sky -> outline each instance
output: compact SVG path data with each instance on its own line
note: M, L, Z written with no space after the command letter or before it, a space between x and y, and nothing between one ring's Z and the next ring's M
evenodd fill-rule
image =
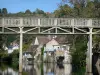
M7 8L8 12L10 13L14 13L22 11L24 12L26 9L30 9L31 11L35 11L36 9L37 8L38 8L46 12L52 12L58 8L58 4L62 1L60 0L0 0L0 8L2 9L3 8Z

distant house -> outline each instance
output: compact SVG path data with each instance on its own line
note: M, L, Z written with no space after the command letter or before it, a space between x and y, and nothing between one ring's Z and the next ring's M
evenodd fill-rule
M19 49L19 45L17 43L13 42L13 44L12 42L10 46L8 46L8 53L12 53L14 50L18 50Z
M37 36L35 39L35 41L34 39L30 46L28 50L26 51L33 52L37 49L42 48L44 45L45 47L45 51L55 51L53 50L61 47L59 46L69 43L65 41L67 39L64 37L58 37L54 38L49 36L50 37L46 36Z

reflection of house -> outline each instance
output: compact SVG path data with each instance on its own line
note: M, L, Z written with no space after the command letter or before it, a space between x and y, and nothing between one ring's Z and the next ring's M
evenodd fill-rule
M18 72L9 67L3 71L0 71L0 75L18 75Z
M61 65L57 65L55 68L55 75L73 75L71 74L72 70L72 65L70 64L59 64Z

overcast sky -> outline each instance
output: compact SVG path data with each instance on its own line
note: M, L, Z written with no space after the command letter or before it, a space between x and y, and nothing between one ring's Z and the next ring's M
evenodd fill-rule
M0 0L0 8L7 8L8 12L17 13L15 12L24 11L27 9L30 9L31 11L35 11L36 8L38 8L45 11L46 12L53 12L56 8L57 10L58 4L62 1L60 0Z

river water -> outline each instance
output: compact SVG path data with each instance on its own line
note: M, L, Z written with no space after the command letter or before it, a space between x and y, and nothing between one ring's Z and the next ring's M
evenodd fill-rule
M23 72L19 74L18 70L18 66L14 65L13 66L11 65L4 64L0 64L0 75L85 75L85 68L81 68L77 70L76 71L74 67L73 69L71 64L63 64L49 63L39 63L29 64L25 63L24 65L23 63ZM98 70L97 72L97 67L96 70L94 74L92 75L99 75Z

